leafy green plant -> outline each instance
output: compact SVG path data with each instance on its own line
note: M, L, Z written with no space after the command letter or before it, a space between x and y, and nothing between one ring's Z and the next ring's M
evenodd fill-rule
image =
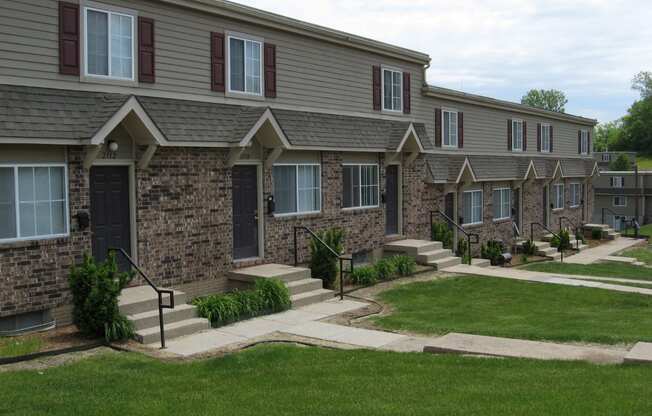
M495 241L489 241L486 246L483 243L481 246L481 258L490 260L492 266L498 265L500 257L502 254L502 248L499 242Z
M374 266L376 273L379 280L388 280L394 277L397 271L396 263L390 258L383 258L377 262Z
M351 283L358 285L369 286L374 284L378 282L378 277L377 272L375 267L371 266L363 266L355 268L351 275Z
M311 273L313 278L317 278L322 280L326 288L333 288L335 280L338 274L338 267L337 258L322 244L314 238L311 238L309 247L311 256L310 265ZM333 228L316 234L323 241L337 253L341 255L343 248L342 242L344 235L343 230L337 228Z
M72 267L69 276L69 283L73 299L73 322L83 334L94 336L102 336L108 341L124 340L134 335L133 326L119 310L118 305L118 299L122 290L133 279L133 273L125 272L119 272L114 253L110 253L105 262L97 263L92 256L84 255L83 263Z
M521 259L521 263L523 264L527 264L529 261L528 255L526 254L522 254Z
M536 255L537 249L536 245L533 241L529 240L526 240L522 245L522 253L527 256L531 256Z
M284 311L291 307L290 292L283 282L277 279L256 279L254 289L241 291L237 290L229 293L218 294L195 299L192 303L197 307L199 316L206 318L210 321L214 328L241 320L276 312Z
M391 258L395 265L396 270L399 275L405 277L414 274L416 271L416 262L414 258L410 256L404 255L398 255Z
M571 249L570 238L570 234L568 230L561 230L558 235L559 235L559 243L558 247L559 251L565 251Z
M457 243L457 245L456 256L461 257L467 256L468 258L468 241L465 239L459 239Z
M603 234L601 229L597 228L593 228L591 232L591 238L594 240L601 240Z
M453 245L453 232L445 222L439 222L432 224L431 232L433 241L438 241L442 242L443 248L450 249Z
M575 235L575 239L583 244L587 243L586 242L584 235L581 230L577 229Z

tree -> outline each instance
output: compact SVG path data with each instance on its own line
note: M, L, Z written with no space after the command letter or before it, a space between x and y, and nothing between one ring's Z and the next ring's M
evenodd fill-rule
M652 95L651 97L635 102L630 108L627 115L623 119L623 125L622 138L619 142L619 147L626 150L635 151L645 154L652 154Z
M646 99L652 97L652 72L648 71L641 71L633 78L632 83L632 89L640 92L642 99Z
M618 156L618 158L610 163L609 168L612 171L627 171L631 169L631 164L629 159L626 154L622 154Z
M621 140L622 132L622 120L618 120L597 125L594 131L594 140L593 138L594 151L599 152L603 152L609 150L617 150L619 147L619 141Z
M564 113L565 111L565 105L569 102L563 92L555 89L546 90L542 89L531 89L527 94L522 97L521 102L522 104L547 110Z

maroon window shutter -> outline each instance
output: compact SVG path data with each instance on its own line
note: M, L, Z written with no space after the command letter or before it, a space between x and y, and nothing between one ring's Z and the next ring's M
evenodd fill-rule
M578 142L577 140L578 146L578 154L581 154L581 130L578 130Z
M80 75L80 70L79 48L80 42L79 17L79 5L65 2L59 2L59 55L60 73L67 75Z
M464 137L463 116L463 112L458 112L458 148L463 148L464 141Z
M511 120L507 120L507 142L508 150L511 151L512 151L512 120L510 119Z
M225 92L225 58L224 37L224 33L211 32L211 87L213 91L220 92Z
M550 151L552 154L553 150L553 144L554 140L553 127L551 124L549 128L550 134Z
M522 148L524 152L527 151L527 123L526 121L522 121L522 131L523 131L522 135L523 145L522 143Z
M589 130L587 133L587 154L591 154L591 133Z
M542 125L539 123L537 123L537 151L540 152L541 152L542 148L541 144L542 132Z
M276 46L272 44L265 43L264 48L264 57L265 79L265 97L270 98L276 98L276 52Z
M436 108L435 111L435 146L437 147L441 147L442 145L442 112L440 108Z
M155 56L154 33L154 19L138 16L138 37L139 41L138 46L138 52L139 60L138 64L139 70L139 81L145 83L155 83Z
M406 114L410 114L411 110L411 74L406 71L403 75L403 112Z
M381 110L381 66L374 66L372 67L373 101L373 108L376 112Z

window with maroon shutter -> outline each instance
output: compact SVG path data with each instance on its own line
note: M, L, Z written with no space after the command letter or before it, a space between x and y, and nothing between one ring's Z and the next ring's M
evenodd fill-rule
M463 148L464 138L463 116L463 112L458 112L458 148Z
M550 153L554 152L553 151L554 138L553 127L551 124L549 128L550 130Z
M527 123L526 121L522 121L522 149L523 151L527 151Z
M410 73L405 72L403 75L403 112L406 114L410 114L411 110L411 77Z
M541 136L542 132L541 131L542 127L541 123L537 123L537 152L541 152L542 149L541 144Z
M587 152L585 153L590 154L591 152L591 132L589 131L587 131Z
M265 97L272 98L276 98L276 46L272 44L266 43L264 45L264 59L265 79Z
M510 119L508 120L507 121L507 142L508 150L511 151L512 151L512 120Z
M215 32L211 32L211 87L213 91L220 92L225 92L225 61L224 34Z
M376 65L372 67L372 86L373 108L376 112L381 110L381 96L382 92L381 83L381 67Z
M80 75L80 50L79 9L79 5L65 2L59 2L59 53L60 73L67 75Z
M435 111L435 146L437 147L441 147L442 145L442 111L440 108L436 108Z
M150 18L138 17L138 37L139 41L138 46L138 53L139 59L138 63L139 71L139 81L145 83L155 83L155 67L154 20Z
M581 154L582 147L581 143L582 139L582 131L580 130L578 130L578 138L577 142L578 146L578 154Z

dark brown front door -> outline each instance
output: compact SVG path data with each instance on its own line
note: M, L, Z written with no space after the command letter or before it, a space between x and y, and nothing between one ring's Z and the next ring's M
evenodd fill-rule
M93 166L90 171L90 193L91 213L92 253L96 260L105 260L109 247L122 248L131 256L131 232L129 186L129 169L125 166ZM127 269L127 261L122 257L118 255L118 262L122 271Z
M399 230L398 229L399 209L398 205L398 167L395 165L391 165L386 168L386 225L386 235L391 235L398 234Z
M258 208L257 171L257 167L253 165L243 165L233 167L232 180L233 186L232 190L233 208L233 254L235 259L251 258L259 256L258 247Z

